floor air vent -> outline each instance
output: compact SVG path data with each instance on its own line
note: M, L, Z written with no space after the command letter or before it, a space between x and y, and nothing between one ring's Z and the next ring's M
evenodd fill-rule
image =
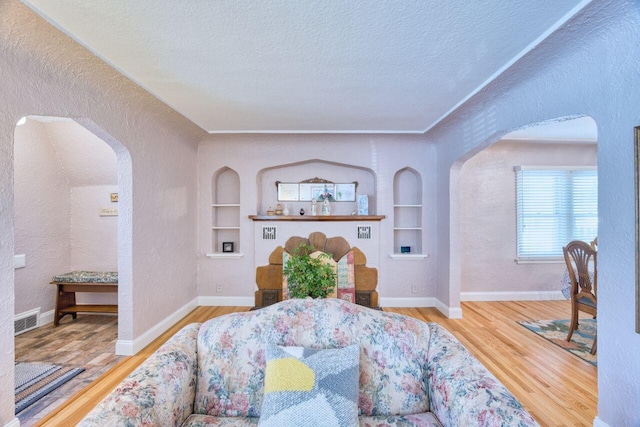
M40 308L19 314L15 317L14 322L14 335L18 335L38 327L38 320L40 312Z

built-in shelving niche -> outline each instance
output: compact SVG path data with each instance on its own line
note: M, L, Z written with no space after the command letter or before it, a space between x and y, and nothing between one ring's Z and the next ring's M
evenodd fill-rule
M394 243L393 254L411 256L423 254L422 243L422 211L423 207L422 192L422 179L419 173L413 169L409 168L405 168L398 171L394 177L394 207L394 224L393 228L394 234ZM401 252L403 247L410 247L410 252L406 253Z
M306 216L310 215L311 207L311 202L305 201L278 202L276 182L300 182L316 177L337 183L348 183L357 182L356 195L367 195L369 199L369 210L368 215L376 215L376 175L371 169L358 166L321 160L313 159L305 161L274 166L261 170L257 175L258 186L256 216L266 215L267 210L274 210L279 202L283 210L286 206L290 212L289 216L299 216L300 209L304 209ZM343 202L333 202L331 208L331 215L346 216L357 210L356 201Z
M212 182L212 253L218 255L231 255L240 253L240 182L238 173L231 169L226 167L219 170L213 175ZM223 242L233 242L233 253L223 252Z

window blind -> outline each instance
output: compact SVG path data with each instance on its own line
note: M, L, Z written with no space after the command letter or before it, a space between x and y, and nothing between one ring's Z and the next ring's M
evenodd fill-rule
M517 259L535 259L563 257L562 249L570 240L581 240L589 242L597 236L597 170L525 169L518 168L516 172L517 208Z

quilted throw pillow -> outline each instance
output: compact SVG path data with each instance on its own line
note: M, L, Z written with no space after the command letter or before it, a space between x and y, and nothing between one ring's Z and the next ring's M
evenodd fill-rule
M359 346L355 345L336 349L310 349L299 347L284 347L268 345L266 349L266 364L264 394L259 425L263 427L295 427L299 426L352 427L358 424L359 366Z

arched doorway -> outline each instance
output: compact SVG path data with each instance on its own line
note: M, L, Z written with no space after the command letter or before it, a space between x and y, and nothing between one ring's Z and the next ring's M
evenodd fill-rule
M28 116L19 121L14 132L14 244L16 254L25 254L25 267L14 271L15 295L15 313L19 314L35 307L39 308L41 316L37 326L51 327L55 289L49 282L52 276L73 270L118 271L124 270L124 278L120 286L130 290L130 270L131 225L131 163L128 152L121 144L102 131L90 120L55 117ZM81 381L86 382L99 375L102 368L117 360L115 343L119 328L127 327L127 309L132 303L116 294L77 294L77 303L118 304L124 320L112 317L106 328L103 320L87 320L84 326L87 333L95 333L91 341L98 352L84 350L90 355L99 352L101 360L87 366ZM16 361L20 361L24 349L16 347ZM81 324L73 326L81 331L71 334L83 339ZM105 338L98 337L103 330L109 335L103 345L99 346ZM88 319L91 315L81 314L78 319ZM60 360L51 360L46 362L58 364ZM62 354L51 351L55 358ZM124 215L113 215L120 210ZM69 347L74 347L70 337ZM130 291L119 294L131 295Z

